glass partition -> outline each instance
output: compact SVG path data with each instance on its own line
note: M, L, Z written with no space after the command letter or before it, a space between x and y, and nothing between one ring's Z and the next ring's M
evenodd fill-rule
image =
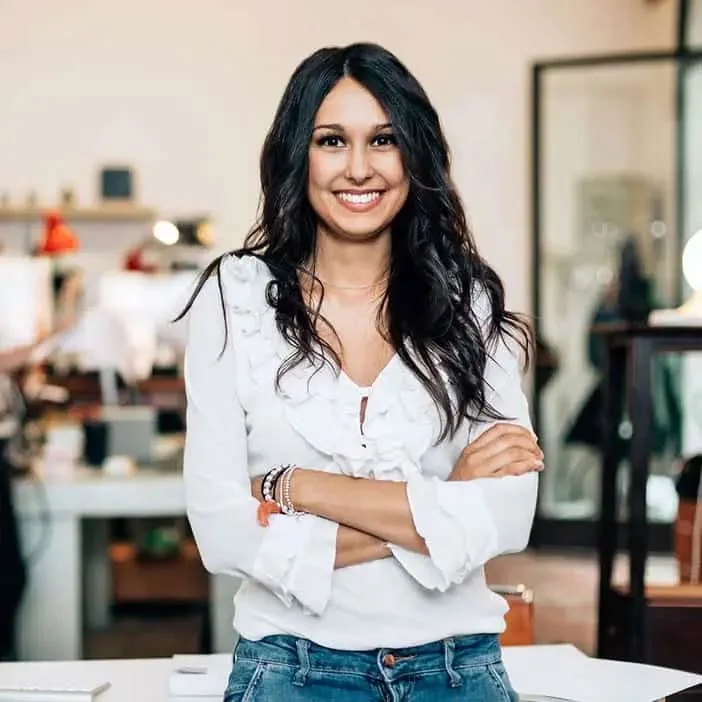
M687 0L688 6L687 26L685 30L687 46L694 49L702 49L702 0Z
M539 430L548 468L543 477L539 511L544 518L593 520L598 510L600 453L599 448L599 422L602 410L602 348L591 327L597 322L618 319L624 299L631 315L644 319L651 306L668 306L676 302L679 284L679 242L676 215L676 64L673 60L566 67L544 71L540 87L540 184L537 287L539 342L550 360L551 377L538 388ZM656 472L670 476L671 460L679 444L680 423L662 422ZM668 477L662 483L652 504L652 515L669 522L677 507L672 483ZM661 361L660 382L662 394L676 385L674 365ZM665 416L673 416L680 401L672 397ZM632 272L639 288L634 296L628 288Z
M681 66L681 93L683 97L683 107L681 117L681 141L684 147L681 155L682 205L681 219L683 244L696 232L702 230L702 59L688 59ZM684 455L702 454L702 354L685 354L683 361L683 420L682 451ZM694 21L691 25L698 33L698 46L702 47L702 2L693 2L697 14L691 17ZM682 293L685 298L691 291L682 280Z

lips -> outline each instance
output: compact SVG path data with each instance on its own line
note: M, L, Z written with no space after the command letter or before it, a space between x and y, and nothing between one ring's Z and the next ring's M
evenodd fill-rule
M383 191L377 190L371 191L339 191L334 194L338 202L347 209L357 212L364 212L374 208L380 201L383 195Z

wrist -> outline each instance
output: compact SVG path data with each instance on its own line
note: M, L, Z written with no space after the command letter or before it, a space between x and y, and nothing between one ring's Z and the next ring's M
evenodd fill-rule
M308 513L312 511L309 498L310 494L314 492L310 488L310 484L313 480L315 471L298 467L291 476L290 485L290 499L296 511Z

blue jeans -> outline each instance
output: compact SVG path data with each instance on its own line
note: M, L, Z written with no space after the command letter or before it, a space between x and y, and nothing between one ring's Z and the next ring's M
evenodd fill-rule
M450 638L418 647L361 651L344 651L329 649L297 637L277 635L254 641L241 639L234 652L234 663L223 702L452 702L517 702L518 696L512 688L501 660L501 651L497 635L479 635Z

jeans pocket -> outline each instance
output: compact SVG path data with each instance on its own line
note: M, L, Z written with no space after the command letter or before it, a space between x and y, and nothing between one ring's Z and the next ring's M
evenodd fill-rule
M512 687L505 669L499 660L492 663L470 666L465 666L455 669L462 679L462 684L453 688L452 696L447 695L445 699L466 700L473 702L518 702L519 698ZM445 676L441 676L442 680L442 685L447 686ZM417 699L431 699L426 693L425 696ZM436 694L432 699L444 699Z
M502 695L501 702L519 702L519 696L513 688L510 681L504 665L501 661L488 665L488 670L496 685Z
M227 688L224 695L223 702L248 702L252 697L255 689L261 677L263 670L263 663L247 659L236 658L229 677Z

